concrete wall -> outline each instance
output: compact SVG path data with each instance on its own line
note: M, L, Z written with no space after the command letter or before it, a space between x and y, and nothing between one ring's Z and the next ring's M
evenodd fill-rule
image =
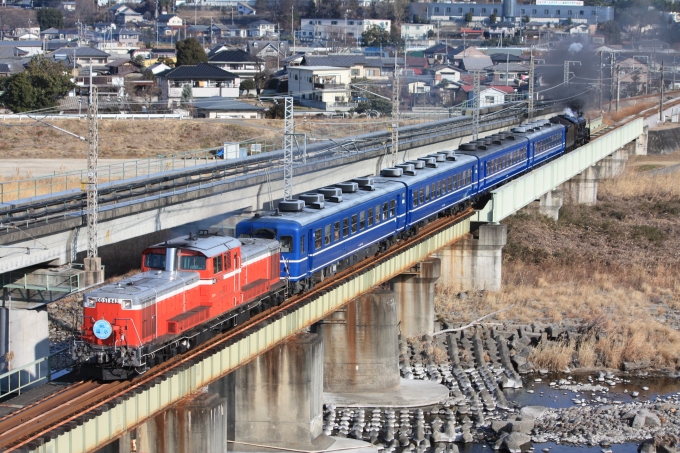
M10 310L6 303L0 307L0 374L22 366L49 355L49 338L48 315L46 309L28 310L14 307ZM31 377L36 378L39 370L35 367L21 372L21 382L29 382ZM5 355L11 351L14 357L10 362L5 360ZM43 376L46 372L46 363L41 367ZM7 384L4 380L0 384L4 390ZM16 385L13 380L12 386Z
M394 278L390 282L390 288L395 293L397 304L397 315L400 322L400 331L402 338L408 338L417 335L433 333L435 325L434 321L435 311L434 307L435 285L440 276L441 270L441 264L439 258L432 258L418 264L415 268Z
M665 127L657 129L650 129L648 133L648 139L647 154L668 154L680 150L680 124L669 127Z

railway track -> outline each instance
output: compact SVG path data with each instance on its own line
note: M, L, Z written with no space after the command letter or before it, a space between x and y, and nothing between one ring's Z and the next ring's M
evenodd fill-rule
M200 360L203 355L219 348L238 335L245 335L259 323L272 319L300 306L322 294L330 288L342 283L354 275L359 274L415 245L428 236L449 227L474 213L474 209L470 207L464 211L449 217L439 219L423 227L417 237L396 243L385 252L365 260L316 285L313 289L302 295L294 296L278 306L252 317L249 321L227 332L217 335L210 340L183 354L175 357L159 365L133 380L108 382L86 381L79 382L9 415L0 420L0 452L11 452L25 446L37 445L41 438L45 440L51 439L80 425L135 394L161 382L182 369Z

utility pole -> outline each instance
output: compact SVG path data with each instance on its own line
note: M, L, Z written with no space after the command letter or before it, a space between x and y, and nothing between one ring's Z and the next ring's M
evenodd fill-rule
M528 110L527 115L529 122L533 118L534 102L534 61L533 54L530 58L529 77L529 89Z
M294 7L292 4L291 9L291 29L293 45L293 56L296 52L295 51L295 45L294 26Z
M508 86L509 82L508 83L509 69L509 53L510 52L506 53L506 72L505 76L506 82L506 86Z
M614 92L613 94L614 86L614 52L610 53L610 89L609 108L610 113L612 109L613 98Z
M564 85L568 87L569 81L569 65L572 64L576 64L581 65L581 61L565 61L564 64Z
M390 167L394 167L397 163L398 158L399 120L399 93L400 89L399 70L397 59L398 53L395 48L395 59L393 79L392 108L392 125L391 148L391 155L387 165Z
M87 187L87 236L88 240L87 255L88 258L97 258L98 254L97 233L98 207L98 177L97 173L98 159L98 97L97 88L93 86L92 79L92 67L90 63L90 84L88 113L89 133Z
M602 75L603 51L599 51L600 56L599 77L599 111L602 112L602 89L603 91L602 82Z
M664 62L662 59L661 67L660 90L659 111L659 120L663 122L663 106L664 84Z
M616 95L616 110L618 113L619 108L620 90L620 65L617 65L616 69L617 73L617 82Z
M473 71L474 79L473 104L472 139L477 141L479 133L479 121L480 99L480 94L481 90L480 85L480 73L478 70Z

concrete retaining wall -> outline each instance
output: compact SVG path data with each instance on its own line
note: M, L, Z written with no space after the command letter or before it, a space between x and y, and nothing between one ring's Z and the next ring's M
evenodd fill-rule
M676 151L680 149L680 125L672 128L654 129L649 129L647 154L668 154Z

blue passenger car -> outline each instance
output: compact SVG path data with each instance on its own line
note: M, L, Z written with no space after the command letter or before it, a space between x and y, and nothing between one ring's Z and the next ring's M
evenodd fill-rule
M301 211L261 215L239 222L235 230L238 237L256 237L276 239L281 243L281 275L288 278L290 282L300 282L297 289L301 290L345 268L378 251L381 243L404 229L406 219L405 186L398 182L378 177L373 183L362 188L356 183L343 185L342 197L332 197L337 201L322 200L323 204L307 203Z
M469 155L478 158L478 181L477 192L484 192L521 173L528 168L528 151L529 141L524 137L507 133L499 133L483 139L460 145L458 153Z
M553 124L547 121L541 120L511 129L514 135L524 137L529 141L528 154L528 168L530 169L546 161L563 153L565 149L566 129L562 124Z

